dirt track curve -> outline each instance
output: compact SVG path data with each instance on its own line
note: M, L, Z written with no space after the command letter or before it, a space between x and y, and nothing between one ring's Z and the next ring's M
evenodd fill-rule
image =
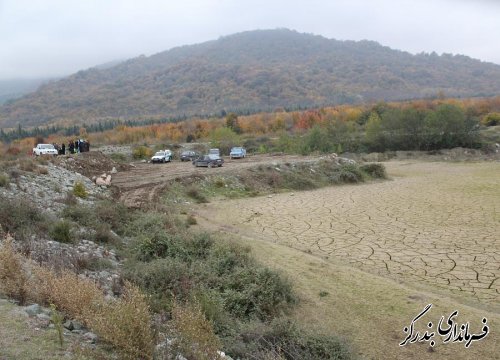
M292 155L272 156L261 156L257 155L241 159L232 160L225 158L224 166L212 169L200 167L195 167L189 162L174 161L170 163L160 164L142 163L138 163L129 171L118 172L113 178L112 184L120 190L120 201L131 207L140 207L143 203L152 201L164 187L167 181L188 176L213 174L230 172L231 173L253 166L260 164L270 164L274 162L283 162L304 161L317 159L317 157L305 157Z

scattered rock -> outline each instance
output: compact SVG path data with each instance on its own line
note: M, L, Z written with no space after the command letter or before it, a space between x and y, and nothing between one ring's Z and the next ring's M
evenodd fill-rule
M91 332L87 332L83 335L83 339L91 343L96 343L98 339L98 336L95 334Z
M73 325L72 321L69 320L67 321L63 324L64 328L65 328L71 331L74 329L73 326Z
M29 306L28 306L23 309L29 316L35 316L41 313L42 313L42 309L39 304L34 304Z
M112 174L116 174L118 172L116 168L117 167L113 167L110 173Z

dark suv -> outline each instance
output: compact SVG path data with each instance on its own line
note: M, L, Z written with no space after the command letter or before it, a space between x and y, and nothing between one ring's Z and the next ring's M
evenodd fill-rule
M183 151L180 156L180 159L182 162L187 161L192 161L199 157L199 155L197 152L193 151Z

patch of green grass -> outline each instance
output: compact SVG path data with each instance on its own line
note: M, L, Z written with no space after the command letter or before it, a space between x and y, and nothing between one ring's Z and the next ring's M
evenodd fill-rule
M74 353L71 350L73 346L70 341L65 342L62 348L59 346L57 333L55 329L42 329L36 330L28 325L25 317L21 315L21 311L19 307L9 303L6 300L0 299L0 358L4 359L52 359L56 360L69 358L66 352L70 352L70 358L83 360L92 358Z

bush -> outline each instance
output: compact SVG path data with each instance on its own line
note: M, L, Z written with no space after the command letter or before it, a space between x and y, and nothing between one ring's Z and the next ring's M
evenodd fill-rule
M112 153L111 155L110 153L110 158L115 161L121 163L123 163L127 161L127 156L125 154L119 153Z
M357 165L353 164L344 164L334 169L332 173L329 177L330 182L335 184L350 183L356 183L364 181L364 174Z
M281 314L286 311L288 306L296 302L290 281L276 272L264 267L259 267L255 266L240 269L231 274L225 282L223 296L226 309L231 313L241 319L257 318L262 320L266 320Z
M493 126L500 125L500 113L488 113L481 121L481 123L486 126Z
M8 187L10 182L9 178L8 176L4 174L0 174L0 187Z
M88 194L84 184L82 182L78 181L76 181L73 187L73 194L77 197L84 199L87 198Z
M175 302L172 311L172 319L174 330L172 335L177 338L177 345L179 352L188 358L203 360L210 360L219 358L218 351L221 347L221 342L215 334L211 324L205 317L199 305L181 305Z
M93 225L97 222L97 217L96 219L95 213L89 206L82 204L75 204L71 203L71 205L66 206L62 212L62 216L66 219L71 220L83 226L87 226L89 227ZM71 198L71 196L68 197Z
M126 206L121 203L114 202L107 200L102 201L98 202L94 209L95 216L102 222L108 224L116 233L122 234L126 225L130 220L131 216L129 211Z
M95 233L94 237L95 241L99 243L112 244L117 244L119 239L118 238L118 237L113 234L110 227L107 223L99 223L95 228Z
M171 310L173 299L184 300L188 299L192 286L192 281L189 266L182 261L169 259L158 259L145 263L140 262L136 263L128 262L125 267L123 277L136 284L151 295L151 302L153 309L158 311L165 310Z
M135 147L132 152L132 155L134 159L146 159L152 157L153 153L153 150L145 146L137 146L139 147Z
M196 188L192 186L187 189L186 190L186 195L194 199L198 203L208 203L208 199Z
M50 228L49 234L54 240L63 243L69 243L73 242L72 231L71 225L68 221L62 220L54 224L51 229Z
M317 334L313 334L301 328L294 322L285 318L278 318L271 322L270 326L265 326L252 324L246 329L244 329L239 339L227 344L226 348L228 354L234 358L246 358L250 355L253 358L264 359L276 359L293 360L297 359L306 360L326 359L345 360L350 359L353 357L349 348L346 343L336 337Z
M88 325L105 341L113 345L120 354L120 359L153 359L154 341L153 332L151 326L151 318L148 304L145 297L138 288L130 284L126 284L123 295L118 301L104 302L93 315L88 318Z
M23 258L14 249L12 238L7 237L0 249L0 293L16 300L22 305L26 302L29 286L28 276L23 267Z
M47 224L49 220L46 215L32 205L29 201L22 199L18 199L14 201L0 196L0 223L4 230L11 233L18 240L28 240L30 235L35 233L39 235L47 233Z
M364 172L373 178L384 179L388 178L387 177L386 170L384 165L379 163L372 163L368 164L364 164L360 166L360 170Z
M197 220L196 219L193 215L189 215L186 220L186 222L188 226L195 225L197 224Z

